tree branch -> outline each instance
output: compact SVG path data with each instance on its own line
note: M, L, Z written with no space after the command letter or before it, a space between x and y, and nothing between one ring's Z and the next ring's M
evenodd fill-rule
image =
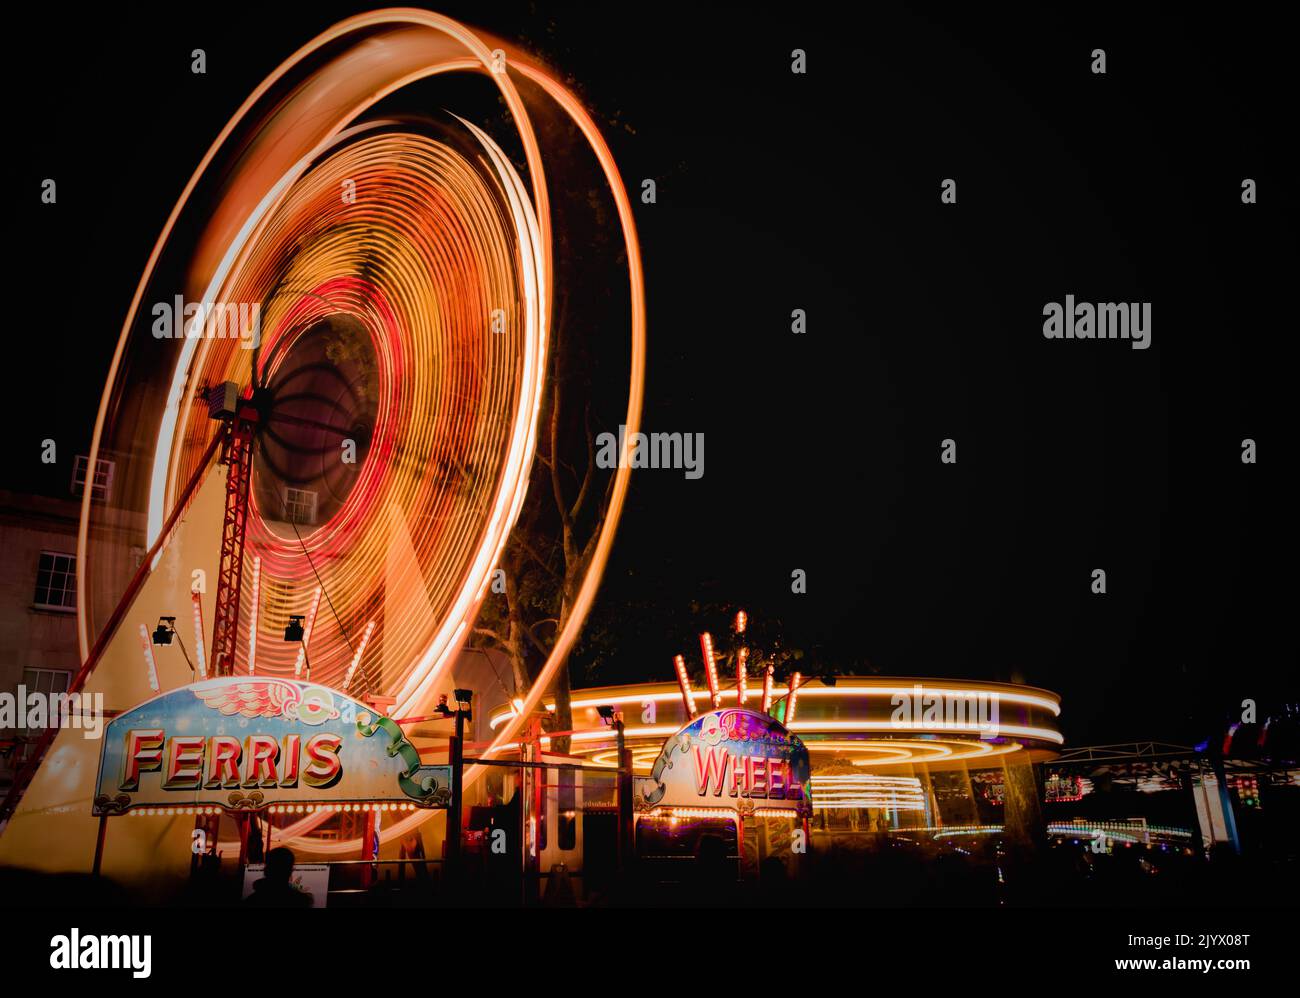
M587 447L587 463L585 472L579 492L570 510L569 515L570 520L576 519L582 508L589 492L595 469L595 447L591 424L591 415L590 402L588 401L584 409L584 424Z
M559 420L561 406L561 383L557 372L552 398L550 425L550 475L554 500L566 534L571 526L563 493L558 455Z
M472 629L471 633L489 638L495 641L504 649L508 650L509 646L507 640L493 629L477 626Z
M549 565L548 560L543 558L528 542L522 535L516 539L519 545L537 564L541 568L553 578L558 580L559 576L553 568Z
M550 623L558 625L559 621L558 618L551 617L541 619L528 626L530 631L545 624Z
M532 628L528 626L522 626L520 629L530 642L540 653L544 657L549 656L550 650L536 636L533 632Z

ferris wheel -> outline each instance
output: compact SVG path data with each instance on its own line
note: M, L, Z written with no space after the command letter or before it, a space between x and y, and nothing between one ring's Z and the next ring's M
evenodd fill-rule
M631 204L609 149L588 113L549 71L510 46L436 13L405 9L363 13L329 29L291 55L244 102L203 157L159 235L123 324L96 419L91 456L117 454L119 495L144 517L145 553L125 596L111 510L83 502L78 544L79 639L86 677L112 684L106 650L118 640L137 594L166 572L183 594L201 576L214 619L207 659L215 674L296 678L392 701L394 716L425 713L467 636L521 508L537 455L538 420L552 360L551 313L557 296L550 165L573 154L562 145L578 135L604 176L626 258L630 359L624 423L633 436L641 411L645 328L643 280ZM570 615L516 720L497 731L495 745L506 745L545 693L578 633L603 571L626 492L629 469L621 460L594 556ZM321 814L285 828L286 842L326 855L356 849L356 843L314 839ZM451 101L471 92L464 79L490 91L490 102L459 109ZM310 644L271 639L291 619L302 622ZM401 836L431 815L420 811L383 830L383 840ZM493 122L482 108L505 106Z

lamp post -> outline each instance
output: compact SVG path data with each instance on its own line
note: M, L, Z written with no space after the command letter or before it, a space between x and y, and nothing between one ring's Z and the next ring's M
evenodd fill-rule
M202 850L191 852L191 877L195 876L199 868L202 853L215 850L215 845L219 831L220 816L200 815L195 818L194 828L202 832L200 842L204 845ZM189 667L195 678L199 678L179 632L175 628L175 616L160 616L157 626L151 636L152 645L169 646L175 638ZM98 876L102 853L104 837L103 819L101 819L101 832L98 840L94 873ZM151 683L157 691L157 677L155 673L151 679ZM154 674L154 667L151 663L150 670Z
M366 810L363 829L361 859L366 860L378 860L379 812L371 808ZM377 714L387 716L397 699L393 697L371 693L364 696L364 702L375 710ZM361 879L363 888L368 889L378 875L378 867L372 863L368 862L361 866Z
M454 717L455 729L450 748L451 777L452 781L451 798L448 809L446 847L447 870L452 877L458 877L460 871L464 743L464 722L472 717L472 690L456 689L454 693L457 705L454 712L448 707L445 694L441 699L435 710L445 717Z
M610 706L601 706L596 709L603 722L613 727L616 735L618 773L617 778L617 813L618 817L617 852L619 873L624 874L633 853L632 764L631 752L626 747L623 713Z

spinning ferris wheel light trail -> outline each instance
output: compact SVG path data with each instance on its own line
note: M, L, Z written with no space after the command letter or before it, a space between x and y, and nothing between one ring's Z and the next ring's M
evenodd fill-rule
M393 716L422 716L448 678L522 505L536 453L538 416L549 371L554 272L547 146L532 123L535 114L560 115L587 146L609 190L626 254L631 348L626 411L618 417L632 439L640 424L645 341L643 276L631 204L609 148L588 113L553 73L513 46L427 10L381 10L344 20L291 54L244 102L203 157L158 237L123 324L96 419L89 460L148 441L142 459L121 470L121 489L145 510L147 551L125 591L108 586L114 568L97 544L99 509L83 501L78 537L78 635L84 664L69 691L89 682L142 594L155 592L167 552L195 549L207 481L224 475L212 612L211 676L293 677L310 661L312 680L340 690L356 683L393 700ZM537 709L578 635L604 570L627 491L630 461L619 460L597 542L567 618L523 703L523 714L497 732L485 760L516 739L523 716ZM477 76L494 88L507 109L522 172L488 131L454 113L380 111L418 84L450 74ZM172 301L177 287L204 307L173 341L151 332L150 301ZM357 845L309 837L325 816L318 813L277 832L281 842L322 855L347 853ZM222 306L256 305L256 336L223 336L215 326ZM300 647L266 638L293 612L308 621ZM431 816L419 810L382 830L383 840L401 836ZM40 761L4 802L11 812ZM113 688L117 671L105 671L92 681ZM464 775L468 787L486 771L476 763Z

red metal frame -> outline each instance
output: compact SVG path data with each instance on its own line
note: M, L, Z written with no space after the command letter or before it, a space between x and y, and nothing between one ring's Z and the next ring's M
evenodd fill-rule
M226 491L214 617L211 659L214 676L228 676L234 673L239 616L245 534L249 504L249 488L252 470L253 431L257 420L256 411L245 400L241 400L241 410L226 430L226 443L222 459L227 467Z

